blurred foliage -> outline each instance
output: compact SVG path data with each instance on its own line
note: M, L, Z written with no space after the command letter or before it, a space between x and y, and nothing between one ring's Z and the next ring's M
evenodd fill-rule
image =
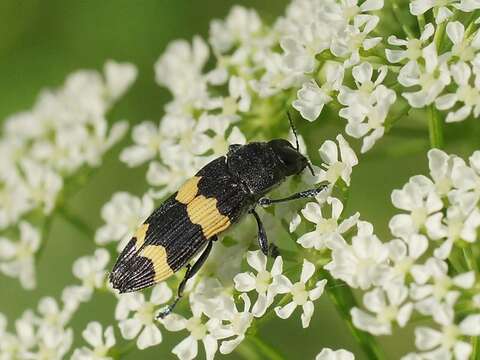
M287 1L240 1L210 0L205 2L160 0L88 0L76 1L54 0L0 0L0 120L17 111L31 107L41 88L59 86L70 72L84 68L100 69L107 59L132 62L139 68L139 77L134 85L111 114L112 119L128 119L132 125L146 119L158 121L163 113L163 107L169 96L167 92L155 84L153 68L154 63L170 41L179 38L191 39L194 34L208 36L208 24L211 19L224 17L234 3L255 7L266 21L271 21L283 11ZM426 154L428 146L428 134L424 114L418 113L410 118L401 119L392 130L373 150L363 157L359 166L354 169L348 211L360 211L362 218L375 224L378 235L388 241L388 220L394 212L390 199L392 189L401 187L411 175L428 172ZM38 288L30 294L22 290L17 280L1 277L0 293L9 295L0 297L0 310L13 320L27 308L35 307L39 297L47 295L58 297L64 286L74 281L70 266L77 257L91 253L94 247L93 239L73 228L58 215L54 220L47 244L38 264ZM261 328L259 335L289 359L312 359L323 347L346 348L361 356L357 345L326 296L319 301L310 329L301 329L298 314L287 321L275 319ZM128 169L118 161L118 150L130 141L128 137L105 158L104 163L85 186L80 188L72 198L67 200L68 209L86 222L92 230L101 225L100 208L115 191L126 190L141 195L145 189L144 174L145 168ZM480 122L467 121L461 124L449 125L446 134L447 151L464 156L480 147ZM107 325L113 320L114 302L111 296L95 296L96 301L83 306L72 323L77 332L76 345L80 344L80 332L89 320L98 320ZM309 145L314 159L318 159L315 149L327 138L333 138L345 124L332 121L310 123L297 121L299 130ZM173 359L170 349L183 338L184 334L164 332L164 343L141 353L142 359ZM403 331L391 338L381 338L393 360L407 351L413 339L408 331ZM134 350L126 358L137 359L140 353ZM239 350L228 358L234 359L243 358ZM255 360L253 354L244 353L245 358Z

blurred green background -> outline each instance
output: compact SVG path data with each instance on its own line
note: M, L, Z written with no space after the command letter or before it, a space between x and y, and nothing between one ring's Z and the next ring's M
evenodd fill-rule
M207 37L210 19L225 17L232 4L254 7L265 21L271 23L284 9L286 1L237 1L214 0L204 1L128 0L76 1L54 0L0 0L0 120L17 111L30 108L41 88L60 86L71 71L87 68L101 69L107 59L132 62L139 68L139 77L128 93L111 112L110 119L128 119L132 125L146 119L159 120L163 113L163 107L169 96L166 90L155 85L153 65L168 43L177 38L191 39L195 33ZM389 199L392 189L401 187L411 175L427 172L426 150L428 146L428 132L421 112L410 119L405 119L363 159L353 173L349 211L360 211L363 219L373 222L380 237L388 241L388 220L395 212ZM11 321L20 315L25 309L35 307L39 298L48 294L58 298L65 285L75 283L70 267L77 257L92 253L95 246L92 241L58 216L54 221L46 247L38 265L38 288L32 292L24 292L18 282L0 275L0 311L6 314ZM289 359L312 359L324 347L350 349L362 360L363 355L327 297L323 296L318 303L310 328L302 330L298 313L288 321L274 319L260 330L260 336ZM68 201L68 208L92 228L101 225L100 208L115 191L126 190L141 195L145 189L144 168L128 169L118 161L119 149L131 140L127 137L105 159L104 163L87 185ZM466 156L480 147L480 127L478 121L469 121L462 124L450 125L446 134L447 150ZM96 301L81 307L73 322L77 335L75 344L79 345L80 331L90 320L98 320L105 324L111 323L115 304L109 295L95 296ZM332 138L343 129L344 122L326 121L313 123L301 122L298 127L314 151L326 138ZM161 345L142 352L134 351L125 358L131 359L175 359L169 350L184 337L184 333L164 333L164 341ZM399 332L393 337L380 338L392 360L412 349L413 339L408 328ZM228 358L235 359L241 358L237 353Z

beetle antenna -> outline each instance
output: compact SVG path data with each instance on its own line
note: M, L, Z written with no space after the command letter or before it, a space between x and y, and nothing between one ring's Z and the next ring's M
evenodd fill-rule
M290 125L291 128L295 137L296 145L296 150L299 151L299 142L296 130L292 120L291 115L289 111L287 111L287 115Z
M308 161L307 166L309 169L313 177L314 175L315 177L315 173L311 164L310 161Z

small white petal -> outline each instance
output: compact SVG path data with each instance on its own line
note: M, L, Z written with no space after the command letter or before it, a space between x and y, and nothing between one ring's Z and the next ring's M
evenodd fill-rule
M474 315L470 315L463 320L462 321L459 326L460 330L464 335L471 336L480 336L480 314L476 314Z
M417 327L415 330L415 343L417 348L421 350L429 350L437 346L441 343L442 339L442 333L432 329L425 327Z
M248 273L239 273L241 274L237 274L234 278L235 288L239 291L243 292L247 292L252 290L255 289L256 278L252 275Z
M249 251L247 254L247 261L250 266L259 272L264 271L266 268L267 259L265 255L259 250L255 251Z
M124 320L119 323L119 327L122 335L125 339L130 340L136 337L140 331L142 327L142 323L139 320L135 319L126 319L128 320Z
M190 360L194 359L197 355L198 351L198 345L197 341L192 337L194 336L189 336L183 340L172 349L172 353L176 355L181 360Z
M474 286L475 280L475 272L472 271L458 275L453 278L453 283L457 286L466 289L472 288Z
M307 328L308 327L310 322L313 315L314 309L314 305L312 301L307 301L303 306L303 312L301 316L302 326L303 328Z
M309 291L309 297L311 300L315 300L317 299L323 294L325 286L326 286L327 282L326 278L322 280L318 281L315 286L315 288Z
M297 306L297 304L293 301L282 307L275 307L275 312L279 318L285 319L289 318L296 308Z
M211 335L207 335L203 340L203 342L206 354L206 359L209 360L213 360L218 349L218 344L216 339Z
M346 350L341 349L335 351L329 348L325 348L316 356L315 360L354 360L354 355L350 352Z
M301 275L300 280L302 282L305 284L311 278L315 271L315 265L308 261L309 260L304 259Z
M160 331L156 326L152 324L153 325L147 325L141 333L137 340L137 347L141 350L158 344L162 342L162 335Z
M162 320L161 321L161 322L165 327L168 331L174 332L182 330L186 328L187 321L184 317L174 313L173 313L171 314L170 314Z
M100 346L102 343L102 327L100 323L95 321L89 323L86 328L82 333L82 335L86 342L87 342L94 347Z

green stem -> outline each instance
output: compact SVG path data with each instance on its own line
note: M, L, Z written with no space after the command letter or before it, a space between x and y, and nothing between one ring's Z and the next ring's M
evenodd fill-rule
M456 274L460 274L466 271L467 271L467 269L463 262L464 262L463 254L460 248L454 246L448 258L448 262L451 267L455 272Z
M439 52L441 49L442 42L445 30L446 24L447 22L445 21L438 25L437 24L437 29L436 29L434 37L434 41L437 51Z
M423 14L417 16L417 20L419 28L419 33L421 34L423 31L425 27L426 23L425 19Z
M472 352L471 359L478 360L480 359L480 336L473 336L471 340L472 350Z
M47 217L46 217L43 225L41 231L41 243L40 247L36 253L35 256L37 261L39 260L46 246L47 241L49 236L51 226L55 213L56 215L56 210L55 210Z
M235 353L247 360L262 360L261 356L260 356L254 347L250 345L251 344L246 341L242 341L235 349Z
M94 230L86 223L81 219L70 211L68 208L62 207L58 209L58 214L59 214L68 222L76 228L76 229L87 237L91 239L93 239L94 234Z
M265 359L276 360L285 360L285 358L269 345L259 338L255 336L251 335L248 338L249 342L255 345L256 348L263 354Z
M466 263L469 270L473 270L477 272L479 272L479 269L476 262L475 257L472 250L471 246L465 246L463 249L463 253L465 260Z
M413 32L398 15L402 12L398 5L397 1L396 0L392 0L392 6L393 14L398 24L401 24L401 27L403 31L408 38L412 39L416 38L416 36Z
M269 311L260 318L255 320L255 326L251 327L252 331L247 331L247 334L251 334L252 336L256 333L257 329L263 325L275 316L275 312L273 308L272 307ZM291 299L291 294L289 293L283 296L277 304L276 306L280 306L280 307L288 303Z
M408 103L404 102L403 105L398 112L395 117L388 117L386 120L384 125L385 129L385 133L389 132L392 128L396 122L405 117L408 117L408 114L411 108Z
M122 345L118 345L114 347L109 350L107 355L111 357L116 360L120 359L129 353L133 350L136 349L136 340L132 340L127 342Z
M472 32L474 31L477 24L475 24L475 22L480 14L480 11L476 10L476 11L469 14L469 18L463 22L466 26L467 23L468 25L465 31L465 38L469 37Z
M431 148L439 148L439 149L443 148L444 143L442 119L440 117L434 105L433 104L428 107L428 121L429 135Z
M346 323L349 329L361 347L368 359L373 359L380 360L386 358L380 346L373 336L355 327L350 314L351 309L357 306L356 300L350 288L341 281L333 279L331 275L324 269L320 270L324 278L328 279L328 283L333 286L326 286L326 291L336 307L338 312L342 317Z

